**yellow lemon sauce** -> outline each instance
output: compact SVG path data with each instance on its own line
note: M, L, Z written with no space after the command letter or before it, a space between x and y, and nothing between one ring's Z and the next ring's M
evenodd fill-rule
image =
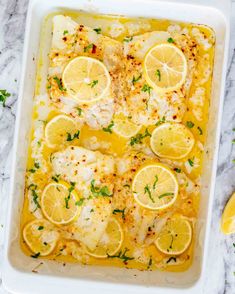
M160 110L155 118L152 111L149 115L151 119L141 124L138 114L142 113L146 116L145 110L137 102L136 107L127 107L128 118L140 126L139 134L144 134L147 130L150 135L143 136L141 141L137 134L131 138L125 138L115 133L112 128L113 116L123 106L116 103L119 94L115 94L113 112L110 118L102 124L98 121L96 116L103 115L102 111L95 113L95 118L98 122L93 124L93 115L89 116L89 107L79 103L71 110L65 107L66 101L59 98L65 94L59 87L64 87L60 79L59 84L54 78L57 66L54 56L60 54L61 60L66 56L69 61L80 54L66 52L68 44L58 54L54 49L48 54L49 65L53 70L48 74L46 86L42 88L42 82L41 69L44 64L43 56L44 40L43 31L58 13L47 16L43 23L34 101L32 129L30 137L26 175L24 203L22 211L21 226L22 237L21 242L22 249L26 255L39 258L92 265L114 266L144 270L162 270L179 272L187 270L193 261L194 244L195 234L194 230L197 219L200 197L200 179L202 171L205 138L207 134L207 124L211 93L215 37L213 31L206 26L188 23L181 23L170 20L159 19L131 18L120 16L95 15L78 12L64 11L63 15L69 17L79 25L86 26L96 30L97 36L101 34L128 46L128 42L132 42L133 36L139 36L148 32L161 31L170 33L168 42L174 44L184 52L196 49L192 56L196 60L188 65L189 79L189 90L182 90L180 102L174 103L171 94L166 107L172 106L175 113L170 114L165 110L166 116ZM113 255L106 258L96 258L88 255L80 240L67 237L62 233L64 225L54 225L54 230L60 232L54 250L47 256L40 256L40 252L33 252L23 238L23 229L31 221L42 218L46 219L41 209L41 197L45 186L52 182L54 174L52 163L54 152L61 152L69 146L80 146L110 156L119 163L131 156L140 162L143 157L143 163L129 168L131 177L126 185L127 197L134 197L130 187L137 170L145 164L159 162L170 168L176 177L179 185L179 191L176 202L164 210L149 211L143 208L140 216L143 220L148 213L154 214L154 221L145 228L142 221L136 231L144 230L143 236L134 236L128 224L132 216L127 207L118 202L118 192L123 193L123 187L117 179L121 176L116 172L112 185L113 193L116 199L113 203L111 216L119 222L122 228L124 238L120 250ZM177 160L157 157L150 149L150 138L151 134L156 127L168 121L174 123L178 122L184 124L193 134L195 141L194 147L185 158ZM188 220L192 229L192 239L187 249L179 255L164 254L154 245L154 238L157 238L159 231L153 226L160 221L177 216ZM80 132L79 137L54 148L50 148L45 140L45 127L48 122L59 114L65 114L76 120ZM65 43L70 43L70 38L65 29L63 38ZM84 198L78 184L75 189L80 198ZM93 57L89 49L83 51L85 56ZM184 42L181 38L187 38L191 43ZM120 77L125 83L125 76L128 78L128 74ZM131 95L131 86L125 96ZM95 58L103 59L95 52ZM162 95L163 102L167 95ZM78 38L77 43L84 41ZM138 53L138 42L135 51ZM136 206L140 205L134 201ZM118 63L122 63L121 58Z

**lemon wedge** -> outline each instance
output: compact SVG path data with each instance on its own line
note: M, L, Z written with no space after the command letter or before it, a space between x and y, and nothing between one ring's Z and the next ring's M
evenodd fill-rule
M107 69L103 63L96 59L88 57L83 56L79 56L70 61L65 68L62 77L63 84L66 89L68 94L79 102L86 103L94 102L99 100L104 97L108 90L110 86L111 80L110 75Z
M164 209L168 207L174 203L177 197L178 193L178 183L176 178L173 172L166 166L157 162L156 164L147 165L139 169L136 174L133 180L132 187L133 194L135 199L141 206L149 209L156 210Z
M45 256L50 254L54 249L57 243L59 237L59 233L55 230L54 226L46 220L42 219L38 219L40 220L36 220L32 221L25 226L23 230L23 238L26 243L33 253L37 254L37 256Z
M123 231L121 226L119 222L114 218L110 218L109 222L103 235L93 251L89 250L91 249L86 248L87 253L92 256L96 258L107 258L107 256L111 256L118 252L121 247L124 237Z
M221 231L225 234L230 234L235 233L235 194L234 192L226 205L222 216L221 223Z
M181 159L187 156L191 151L194 145L195 141L194 137L191 131L187 127L182 124L178 123L164 123L154 129L151 136L150 145L154 153L160 157L172 159Z
M146 55L144 61L144 71L145 77L149 85L153 87L157 92L162 93L178 90L182 86L185 81L187 73L187 61L185 56L181 50L173 44L168 44L164 43L156 45L149 50Z
M77 124L74 119L71 118L65 115L57 115L52 119L48 122L45 128L45 139L48 146L52 148L65 144L65 143L79 138L80 131L79 130Z
M121 115L116 115L113 120L114 122L113 131L118 135L124 138L130 138L138 133L141 128L141 126L137 125L132 122L127 118L126 117Z
M75 218L79 216L81 210L81 206L75 205L79 198L77 194L73 183L70 185L65 182L61 181L57 183L51 183L46 186L43 191L41 201L41 206L43 213L48 220L57 225L66 224L72 222Z
M155 244L158 249L165 254L174 255L179 255L183 253L189 246L191 242L192 236L192 229L190 223L186 219L178 217L176 217L168 220L165 225L160 232L156 240L155 239Z

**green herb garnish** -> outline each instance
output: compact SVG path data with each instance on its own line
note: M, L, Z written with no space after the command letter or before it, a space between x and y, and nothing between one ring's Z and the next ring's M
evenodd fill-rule
M77 206L81 206L83 204L84 200L84 198L81 198L81 199L75 202L76 207Z
M76 133L73 135L72 135L69 133L67 133L67 137L66 141L73 141L75 139L79 139L80 132L78 129L77 133Z
M150 185L146 185L144 188L144 194L146 194L147 193L150 199L154 204L155 202L155 201L152 196L149 186Z
M123 209L114 209L113 212L114 216L115 215L119 213L123 214L122 215L122 219L125 219L125 208Z
M162 117L162 118L157 121L155 125L158 126L164 123L165 123L166 119L165 121L165 116Z
M40 252L37 253L33 255L30 256L33 258L38 258L40 256Z
M155 179L153 186L154 191L155 190L157 182L158 182L158 176L156 174Z
M151 255L149 260L147 269L149 269L152 265L152 258Z
M93 80L92 82L87 85L91 86L91 88L93 88L98 84L98 80Z
M136 136L132 137L131 136L130 145L132 146L136 144L141 144L143 143L142 140L147 137L149 137L147 136L151 137L151 135L148 130L146 127L145 132L144 134L138 133Z
M70 182L70 186L71 185L68 190L69 193L67 197L65 197L65 206L68 210L69 208L69 201L71 198L71 194L72 192L75 188L75 183L74 182Z
M175 260L173 261L176 262L176 257L171 256L166 262L168 264L171 260Z
M199 132L199 135L202 135L203 133L202 129L198 126L197 128Z
M179 168L174 168L174 171L178 173L181 173L181 169Z
M193 128L194 127L194 123L191 121L187 121L186 124L188 128Z
M94 29L93 29L97 34L101 34L101 28L96 28Z
M52 176L52 180L53 180L58 183L59 181L60 174L59 176L59 174L57 175Z
M59 90L64 91L65 91L67 90L63 87L62 80L55 76L55 77L52 78L56 81L56 82L59 88Z
M173 38L171 37L166 40L170 43L174 43L175 42Z
M114 123L112 120L111 123L107 126L109 127L103 127L102 131L103 130L105 132L107 132L111 134L112 133L112 129L114 125Z
M172 196L175 194L173 193L172 193L168 192L170 193L165 193L158 196L159 200L160 199L167 196Z
M38 229L39 230L43 230L45 228L43 226L39 226Z
M124 38L123 41L125 42L129 42L133 40L133 36L128 37L128 36Z
M194 165L194 161L192 159L188 159L188 162L191 167L195 166Z
M1 89L0 92L0 102L4 103L3 104L3 107L5 107L5 105L7 98L11 96L11 94L6 91L8 90L5 90Z
M95 186L95 181L94 178L91 182L91 184L90 189L94 197L100 197L98 196L108 197L112 197L113 195L109 190L107 186L104 186L100 188L100 187Z
M132 82L133 85L139 81L142 77L142 74L140 74L136 79L134 75L133 77Z
M78 115L81 116L82 112L82 109L78 107L77 106Z
M64 35L68 34L68 30L66 30L63 32L63 36Z
M152 87L151 87L146 84L144 84L141 90L141 91L146 92L150 95L150 90L151 92Z
M112 255L112 256L107 253L107 257L110 258L118 258L122 260L123 260L124 263L126 263L126 262L134 259L134 257L130 257L126 255L127 251L129 251L128 247L127 249L126 247L125 249L122 253L122 249L118 254L114 255Z
M156 76L158 77L159 83L161 80L161 73L159 69L157 69L155 75L156 73Z
M86 52L91 49L93 49L94 44L89 44L88 46L84 47L84 52Z
M33 184L32 184L27 188L30 190L31 190L33 198L33 202L35 203L36 207L35 211L38 210L36 209L41 207L38 201L39 196L38 195L36 191L37 187L37 185Z

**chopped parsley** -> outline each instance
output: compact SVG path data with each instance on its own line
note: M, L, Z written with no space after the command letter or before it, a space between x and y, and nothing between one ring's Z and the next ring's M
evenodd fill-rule
M107 186L104 186L100 188L100 187L95 186L95 181L94 178L91 182L91 184L90 189L94 197L100 197L98 196L108 197L112 197L113 195L109 190Z
M33 198L33 201L36 206L35 210L34 211L38 210L36 209L39 208L41 207L38 201L39 196L38 195L36 191L37 187L37 185L33 184L32 184L27 188L30 190L31 190Z
M174 260L172 261L176 262L176 257L171 256L166 262L167 264L171 261Z
M11 94L6 91L8 90L2 90L4 89L0 90L0 102L4 103L3 104L3 107L5 107L5 105L7 98L11 96Z
M72 191L75 189L75 183L74 182L70 182L70 186L71 185L68 190L69 193L67 197L65 197L65 206L68 210L69 208L69 199L70 201Z
M169 193L164 193L158 196L159 200L160 199L167 196L173 196L174 194L175 193L167 192Z
M122 217L122 219L125 219L125 208L123 209L114 209L113 212L114 216L115 215L119 213L121 213Z
M107 257L110 258L117 258L121 259L125 264L126 262L134 259L134 257L130 257L125 254L130 250L127 248L126 247L124 251L121 250L118 254L114 255L109 255L107 252Z
M74 203L76 204L74 205L78 206L82 206L83 202L84 202L84 198L82 198Z
M68 34L68 30L66 30L63 32L63 36L64 35Z
M146 194L147 193L150 199L154 204L155 202L155 201L152 196L149 186L150 185L146 185L144 188L144 194Z
M34 164L34 168L29 169L28 171L32 173L35 173L37 168L38 170L40 167L39 163L35 162Z
M92 82L87 85L91 86L91 88L93 88L98 84L98 80L93 80Z
M149 269L152 265L152 257L151 255L149 260L147 269Z
M159 83L161 80L161 73L159 69L157 69L155 75L156 73L156 76L158 77Z
M188 128L193 128L194 127L194 123L191 121L187 121L186 124Z
M129 42L133 40L133 36L128 37L127 35L123 40L125 42Z
M162 118L157 121L155 125L158 126L164 123L165 123L166 119L165 121L165 116L162 117Z
M111 134L112 133L112 129L114 125L114 123L112 120L111 123L107 126L109 127L103 127L102 131L103 130L105 132L107 132Z
M158 182L158 176L156 174L155 179L153 186L154 191L155 190L157 182Z
M78 115L81 116L82 112L82 109L78 107L77 106Z
M133 85L139 81L142 77L142 74L141 74L137 77L133 76L132 83Z
M67 90L63 87L62 80L60 79L56 76L52 78L56 81L56 82L59 88L59 90L64 91L65 91Z
M58 183L59 182L59 178L60 176L61 175L57 174L53 176L52 175L52 180Z
M93 29L97 34L101 34L101 28L96 28L94 29Z
M84 47L84 52L86 52L90 50L91 49L93 49L94 44L89 44L89 45Z
M144 84L141 90L141 91L146 92L150 95L150 90L151 92L152 87L151 87L146 84Z
M40 252L37 253L33 255L30 256L33 258L38 258L40 256Z
M188 159L188 162L191 167L195 166L194 165L194 161L192 159Z
M197 128L199 132L199 135L202 135L203 133L202 129L198 126Z
M130 145L132 146L136 144L142 144L143 142L142 140L147 137L149 137L147 136L151 137L151 135L148 130L146 127L145 132L144 134L138 133L136 136L132 137L131 136Z
M75 139L79 139L80 132L78 129L77 133L76 133L73 135L72 135L69 133L67 133L67 137L66 141L73 141Z
M45 228L43 226L39 226L38 229L39 230L43 230Z
M173 38L171 37L166 40L170 43L174 43L175 42Z
M181 173L181 169L179 168L174 168L174 171L178 173Z

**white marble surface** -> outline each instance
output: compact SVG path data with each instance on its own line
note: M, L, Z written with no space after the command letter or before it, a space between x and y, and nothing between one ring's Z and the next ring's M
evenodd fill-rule
M219 160L218 165L216 191L213 208L212 230L210 235L209 252L205 281L204 280L202 293L209 294L235 294L235 249L232 244L235 243L235 235L229 236L222 235L219 230L219 220L225 203L232 192L235 188L235 164L231 162L235 157L235 146L230 142L235 138L235 134L232 130L235 125L235 1L232 8L232 15L230 55L227 77L224 109L220 145ZM0 85L0 89L5 89L12 94L7 101L5 109L0 104L0 273L3 269L1 263L2 258L3 236L5 218L4 211L6 210L9 182L14 128L18 87L18 81L20 77L22 51L23 45L25 20L27 8L28 0L0 0ZM0 293L6 293L0 285Z

